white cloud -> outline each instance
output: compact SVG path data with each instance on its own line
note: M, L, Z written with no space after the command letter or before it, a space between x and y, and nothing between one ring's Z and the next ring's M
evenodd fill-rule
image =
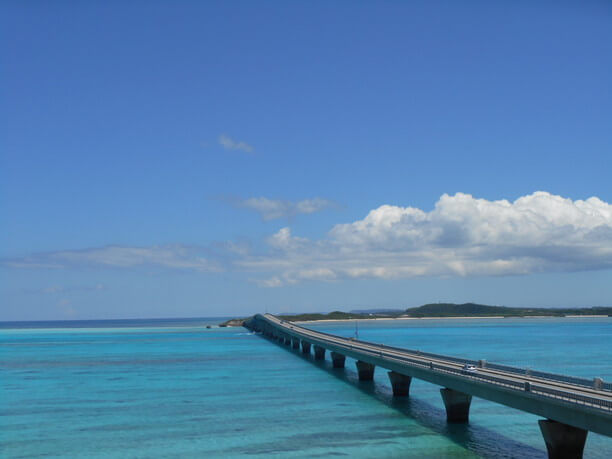
M307 199L295 202L284 200L275 200L264 197L254 197L238 201L235 205L258 212L265 221L282 218L291 218L299 214L311 214L335 206L332 202L326 199L318 198Z
M282 228L276 233L270 237L269 237L267 241L269 245L275 248L283 250L294 249L307 243L309 241L305 238L294 237L291 235L291 231L289 227Z
M246 269L269 272L286 285L307 279L330 280L345 278L402 278L420 276L465 276L512 275L551 271L573 271L612 268L612 206L596 197L575 201L545 192L536 192L513 201L476 199L467 194L443 195L430 213L411 207L384 205L369 212L364 219L334 226L326 238L314 242L292 236L289 228L283 228L267 241L274 251L257 257L246 257L238 263Z
M71 250L42 253L31 255L21 259L4 260L4 264L11 267L28 268L61 268L85 266L90 267L130 268L142 266L153 266L174 269L187 269L201 271L220 271L218 264L202 256L202 249L197 247L178 245L167 245L165 246L137 247L109 246L79 250Z
M284 285L284 282L278 277L275 276L268 279L258 280L254 280L259 286L264 287L272 288L276 287L280 287Z
M178 245L139 247L110 246L77 250L40 253L17 259L2 260L3 264L10 267L53 268L107 267L121 269L150 267L207 272L217 272L226 269L251 273L258 284L267 287L276 287L306 281L337 281L349 278L406 278L424 276L481 276L518 275L542 272L612 269L612 206L596 197L575 201L545 192L536 192L513 201L477 199L467 194L443 195L430 212L418 208L384 205L370 211L363 219L334 226L324 238L313 240L293 235L289 227L284 227L266 239L264 247L227 242L205 247ZM263 215L287 214L287 206L273 211L275 201L255 197L266 204ZM318 207L291 203L290 208L312 209ZM47 293L61 293L61 289L50 287Z
M51 295L64 294L76 292L91 292L98 291L107 290L107 286L103 284L99 283L92 285L82 285L64 286L54 285L46 287L40 288L30 288L22 290L26 293L31 293L47 295Z
M224 134L221 134L218 139L219 144L226 150L238 150L243 151L248 153L253 152L254 148L250 145L243 141L237 141Z

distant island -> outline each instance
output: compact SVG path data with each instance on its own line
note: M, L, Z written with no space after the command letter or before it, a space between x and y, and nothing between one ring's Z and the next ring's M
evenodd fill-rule
M406 309L402 316L415 317L464 317L496 316L511 317L540 316L590 316L594 315L603 316L612 316L612 307L567 308L521 308L501 306L495 306L472 303L457 304L449 303L434 303L412 308Z
M452 303L433 303L403 310L373 310L373 312L349 312L335 311L328 313L309 313L289 315L278 315L280 319L296 322L328 320L386 319L409 318L426 318L481 317L528 317L541 316L556 317L589 316L612 316L612 307L564 308L523 308L500 306L485 305L473 303L456 304ZM222 327L231 326L241 326L247 318L242 319L232 319L218 325Z

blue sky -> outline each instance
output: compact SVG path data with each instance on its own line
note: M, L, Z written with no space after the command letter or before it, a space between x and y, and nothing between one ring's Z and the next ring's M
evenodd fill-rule
M469 301L516 306L587 306L612 304L612 41L612 7L609 2L498 1L330 2L32 2L4 1L0 17L2 82L0 190L2 229L0 236L0 320L243 315L261 311L318 311L375 307L408 307L436 301Z

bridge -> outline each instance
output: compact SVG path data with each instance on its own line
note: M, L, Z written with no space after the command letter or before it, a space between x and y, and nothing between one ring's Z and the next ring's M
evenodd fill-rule
M612 384L596 377L592 380L523 369L491 363L484 360L471 360L399 348L318 332L278 318L270 314L258 314L245 323L246 327L280 343L301 350L305 354L310 354L312 347L315 360L324 360L328 351L334 368L344 368L346 356L355 359L359 381L372 381L376 366L387 369L394 396L408 396L412 377L442 386L441 393L449 423L468 423L471 397L478 397L543 417L539 424L547 449L549 458L581 458L589 430L612 438Z

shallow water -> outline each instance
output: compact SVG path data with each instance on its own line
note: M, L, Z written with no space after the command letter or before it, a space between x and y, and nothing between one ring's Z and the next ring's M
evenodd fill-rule
M242 329L203 328L204 319L194 321L115 324L105 328L98 323L81 324L82 328L17 328L0 329L0 456L9 458L24 457L312 457L322 456L389 457L547 457L535 416L475 398L472 403L469 426L447 425L438 387L418 380L412 382L410 400L393 399L385 370L377 369L374 383L357 382L354 363L348 358L346 370L333 370L328 358L323 364ZM415 349L588 377L612 378L609 344L612 333L612 319L536 319L429 320L360 322L359 339ZM612 439L589 433L584 457L608 458L612 450ZM349 336L355 335L355 323L326 323L308 326L324 331Z

